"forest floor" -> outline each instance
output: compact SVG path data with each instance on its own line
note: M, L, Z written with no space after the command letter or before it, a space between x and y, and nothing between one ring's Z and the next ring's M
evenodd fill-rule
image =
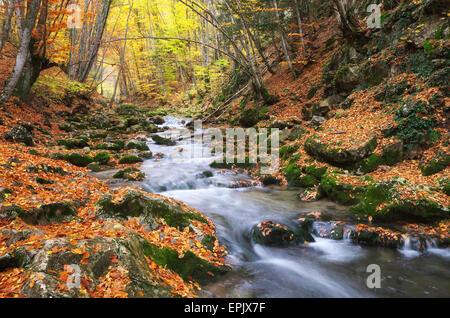
M142 237L162 251L166 248L174 251L181 260L186 253L193 253L200 263L211 264L216 268L224 267L225 249L217 243L214 224L199 212L178 202L147 193L132 187L122 187L113 190L104 182L89 175L93 167L87 165L98 159L102 166L95 169L125 169L125 178L132 181L143 177L137 168L142 160L136 155L153 156L150 152L136 150L137 145L126 141L138 142L137 137L148 132L142 128L127 130L125 125L124 132L111 132L96 126L98 120L88 121L94 113L106 121L123 120L114 110L104 110L105 102L98 96L96 102L81 95L71 100L71 104L80 106L77 111L64 103L64 93L72 94L71 88L63 85L63 77L52 86L47 86L46 76L59 77L57 68L44 75L44 81L37 83L42 91L36 92L28 103L15 98L0 107L0 297L44 296L38 288L43 282L55 287L52 291L62 297L152 297L146 289L129 291L131 271L124 255L111 254L102 277L90 276L87 269L81 281L81 287L75 296L66 284L67 278L75 271L69 266L57 267L42 272L17 266L17 253L35 254L52 242L59 242L45 251L50 258L78 256L77 262L83 269L97 266L99 257L108 252L108 244L105 248L101 240L93 249L90 244L100 239L125 240L136 235ZM144 200L164 200L169 207L180 207L185 214L196 215L199 220L189 219L189 226L196 229L194 234L161 218L155 219L160 226L149 230L145 222L138 217L131 220L121 219L100 219L95 216L100 208L97 201L107 194L112 194L114 204L125 202L130 194L142 193ZM164 292L158 297L196 297L196 290L200 289L195 275L178 272L155 256L145 255L145 266L150 276L149 280ZM0 83L5 81L14 60L11 47L6 45L4 57L0 61ZM68 216L60 208L62 203L70 209ZM74 123L67 118L77 116L82 120ZM100 145L112 145L114 150L106 149ZM79 137L83 130L90 129L83 137ZM211 237L211 241L205 244L204 237ZM151 125L152 132L156 132L156 126ZM23 290L27 290L28 294L23 296Z

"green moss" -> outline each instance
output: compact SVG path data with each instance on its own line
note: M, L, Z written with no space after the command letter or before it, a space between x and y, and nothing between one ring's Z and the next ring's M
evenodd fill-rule
M291 145L287 145L280 148L279 153L281 159L285 161L286 160L290 158L295 152L297 152L301 145L298 142L297 144Z
M64 160L67 161L76 166L83 167L85 167L92 162L93 162L93 158L87 155L85 155L78 153L70 153L72 154L68 154L64 155Z
M155 143L159 145L172 146L176 145L176 142L175 142L170 139L162 137L158 135L154 135L153 134L152 139Z
M126 155L119 160L119 164L132 164L136 163L143 162L143 160L137 156L133 155Z
M358 216L374 216L377 214L376 207L383 203L388 202L392 199L391 189L393 185L387 184L371 184L365 188L364 192L359 198L361 203L349 209Z
M289 162L285 168L284 167L284 172L289 185L292 186L296 187L296 186L300 187L302 186L302 182L300 181L300 177L302 173L300 166L294 162Z
M447 168L450 163L450 156L446 154L442 155L441 155L434 158L429 162L422 168L422 174L425 176L429 176L437 173Z
M201 242L206 248L212 251L213 251L214 247L214 243L216 242L216 237L212 235L205 235Z
M54 184L55 182L51 180L49 180L39 177L38 177L35 179L36 183L41 184Z
M89 144L87 138L79 138L75 139L59 140L57 141L58 145L64 146L68 149L81 149L85 147L89 147Z
M200 282L206 282L212 278L211 274L215 276L223 274L229 271L229 267L217 267L200 258L190 251L187 251L180 259L178 252L166 247L160 248L146 241L143 245L143 251L145 255L161 266L169 269L177 273L186 281L194 280Z
M351 185L338 183L334 173L331 172L324 175L322 178L319 189L322 193L331 199L339 203L346 205L351 205L355 204L359 202L358 195L363 191L363 187L358 187Z
M212 168L219 169L232 169L234 168L249 169L253 168L256 164L254 163L250 163L250 159L249 155L246 155L243 163L237 163L238 159L236 158L235 157L233 162L229 163L226 162L226 157L224 156L222 160L222 162L218 161L215 161L210 164L211 169Z
M408 220L424 222L434 222L442 219L446 219L450 217L449 211L437 203L425 198L421 198L417 200L404 200L389 205L380 211L377 216L378 219L387 220Z
M149 149L148 145L144 142L130 142L125 145L125 149L129 150L130 149L136 149L142 151L148 151Z
M112 143L101 143L97 145L96 146L95 148L100 150L104 150L119 151L124 148L124 142L122 141L116 141Z
M95 162L99 162L101 164L106 164L110 161L111 157L109 153L105 152L100 152L95 155L94 160Z

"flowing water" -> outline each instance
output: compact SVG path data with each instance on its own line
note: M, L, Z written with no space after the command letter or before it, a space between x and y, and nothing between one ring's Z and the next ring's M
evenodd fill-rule
M144 162L142 169L147 175L142 187L149 192L158 193L182 201L204 213L214 221L219 239L228 248L227 262L233 266L233 270L218 280L204 287L201 296L208 297L428 297L450 297L450 249L440 249L430 245L426 251L420 252L414 250L407 243L402 249L372 248L354 245L347 239L337 241L315 237L316 242L308 244L283 248L266 247L253 242L250 235L251 227L260 222L270 220L292 225L301 214L318 210L330 215L336 220L351 220L348 209L325 200L312 203L301 203L296 196L299 191L276 188L251 187L247 188L230 188L237 180L251 180L248 176L209 168L209 163L214 160L213 156L204 158L188 139L182 139L173 147L155 145L151 140L148 144L152 152L165 154L162 159L151 159ZM370 273L366 272L368 264L378 264L381 269L381 289L369 289L365 283ZM165 126L175 129L182 129L184 120L167 116ZM213 177L202 178L201 173L207 170L213 172ZM163 136L174 130L159 134ZM200 144L200 149L207 146Z

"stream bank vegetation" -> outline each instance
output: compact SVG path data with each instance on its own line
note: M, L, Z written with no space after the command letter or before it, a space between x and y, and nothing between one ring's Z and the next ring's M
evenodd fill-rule
M367 6L375 1L309 0L177 0L102 0L80 1L75 11L70 0L0 0L0 297L196 297L203 284L229 271L226 248L217 239L215 226L208 217L181 202L139 190L139 181L145 178L138 166L147 159L161 160L162 153L153 154L146 145L147 137L164 146L177 143L154 134L166 130L164 116L169 114L198 119L218 127L280 128L280 170L272 175L259 175L259 165L245 164L210 167L244 169L263 184L299 187L299 199L308 202L326 197L349 207L357 226L334 220L322 229L318 221L331 222L319 211L300 216L296 230L271 221L254 226L253 237L270 245L306 244L315 240L311 234L334 239L351 238L355 243L399 248L409 239L421 250L431 243L445 248L450 244L449 154L449 7L445 0L379 0L381 29L369 29ZM115 170L114 178L131 184L119 188L96 178L94 172ZM74 273L81 276L77 288L67 284Z

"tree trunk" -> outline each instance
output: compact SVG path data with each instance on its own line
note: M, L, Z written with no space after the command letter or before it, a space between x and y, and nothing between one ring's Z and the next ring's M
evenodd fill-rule
M302 52L303 54L307 53L305 51L304 37L303 36L302 25L301 12L300 1L298 0L296 0L296 6L295 4L296 9L298 24L299 32L300 36L299 34L301 40Z
M131 3L129 2L130 7L127 19L126 27L125 32L125 37L123 49L121 56L120 63L120 67L115 85L112 97L109 105L110 107L111 108L116 96L118 84L120 79L120 77L124 69L124 62L126 51L127 40L129 25L129 21L131 14L133 6L133 0L131 0Z
M274 8L276 9L275 11L278 22L278 26L282 45L286 61L290 70L293 74L295 79L297 76L296 72L293 66L290 57L288 49L288 45L283 28L281 22L281 17L278 11L278 2L277 0L273 0Z
M15 89L21 77L30 52L30 43L32 34L40 8L41 0L31 0L28 6L27 12L24 23L24 29L19 49L16 58L16 62L14 68L10 77L0 97L0 102L4 102L9 100Z
M9 0L8 7L8 12L7 17L4 22L2 29L2 34L0 40L0 55L1 53L3 48L5 44L5 43L8 39L11 27L11 23L14 12L14 0Z
M88 76L93 64L98 52L101 42L105 28L107 19L112 1L113 0L102 0L101 10L97 17L94 27L93 44L88 55L87 61L80 68L81 70L77 79L77 80L81 82L85 82Z

